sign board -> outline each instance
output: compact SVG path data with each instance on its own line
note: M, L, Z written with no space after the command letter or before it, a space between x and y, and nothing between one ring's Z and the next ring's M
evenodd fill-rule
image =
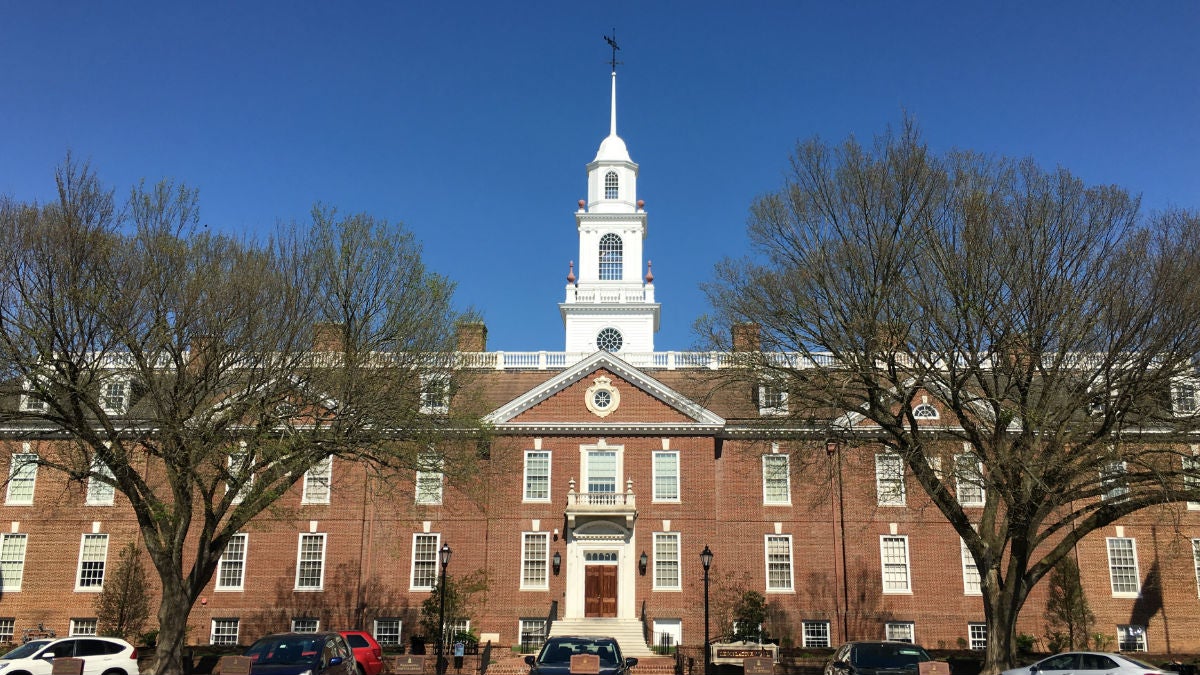
M573 654L570 660L570 671L571 675L598 675L600 672L600 663L599 656L595 654Z
M731 665L744 666L745 660L752 658L764 658L774 662L778 646L773 644L762 644L751 642L733 642L731 643L714 643L711 647L711 662L720 665Z
M392 663L391 673L395 675L417 675L423 672L424 668L424 657L419 655L413 655L412 654L396 656Z
M929 661L918 663L918 667L919 675L950 675L950 667L948 662L944 661Z
M83 659L67 657L53 658L52 671L52 675L82 675L84 663Z
M743 660L744 675L773 675L774 669L774 660L768 657L748 657Z
M219 673L219 675L250 675L252 667L252 660L248 657L236 655L227 655L221 657L216 666L213 673Z

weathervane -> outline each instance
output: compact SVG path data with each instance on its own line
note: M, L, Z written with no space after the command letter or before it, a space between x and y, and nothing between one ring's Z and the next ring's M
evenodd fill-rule
M610 63L613 72L615 72L617 65L623 65L623 62L616 61L616 53L620 48L616 42L615 37L615 26L614 28L612 37L607 36L603 36L605 40L612 49L612 57Z

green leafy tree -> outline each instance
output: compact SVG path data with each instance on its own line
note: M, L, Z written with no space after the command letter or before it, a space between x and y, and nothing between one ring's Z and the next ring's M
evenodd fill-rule
M750 590L743 593L738 599L733 609L733 632L732 639L757 642L767 639L766 626L769 610L765 596L756 591Z
M471 616L471 607L473 599L476 595L487 590L486 576L483 570L478 570L457 578L447 573L445 579L445 613L444 618L447 625L469 620ZM442 597L439 577L428 597L422 602L419 623L428 642L435 643L441 633L439 622ZM458 636L446 634L445 638L447 642L453 641Z
M1073 556L1066 556L1056 564L1049 576L1047 583L1048 598L1044 614L1046 624L1045 633L1049 650L1053 652L1074 649L1086 649L1089 645L1089 640L1095 626L1095 617L1090 608L1080 576L1079 568Z
M95 598L94 602L99 634L118 637L128 640L135 640L139 638L150 614L150 596L146 584L146 571L142 560L140 547L137 542L130 542L120 552L117 563L107 576L102 590Z

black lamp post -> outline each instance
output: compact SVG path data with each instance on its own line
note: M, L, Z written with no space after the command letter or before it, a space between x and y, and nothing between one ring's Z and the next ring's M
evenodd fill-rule
M446 587L446 571L452 552L448 544L444 544L439 551L441 574L439 588L440 593L439 614L439 634L438 638L436 671L438 675L444 675L447 663L444 659L445 635L445 609Z
M709 571L713 557L713 553L707 543L700 555L704 573L704 671L706 675L711 672L710 668L709 639L710 641L709 626Z

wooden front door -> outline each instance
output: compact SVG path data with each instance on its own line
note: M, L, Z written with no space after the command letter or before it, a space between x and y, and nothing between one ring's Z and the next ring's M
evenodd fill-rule
M586 569L585 594L585 617L617 617L617 573L618 567L614 565L587 565Z

